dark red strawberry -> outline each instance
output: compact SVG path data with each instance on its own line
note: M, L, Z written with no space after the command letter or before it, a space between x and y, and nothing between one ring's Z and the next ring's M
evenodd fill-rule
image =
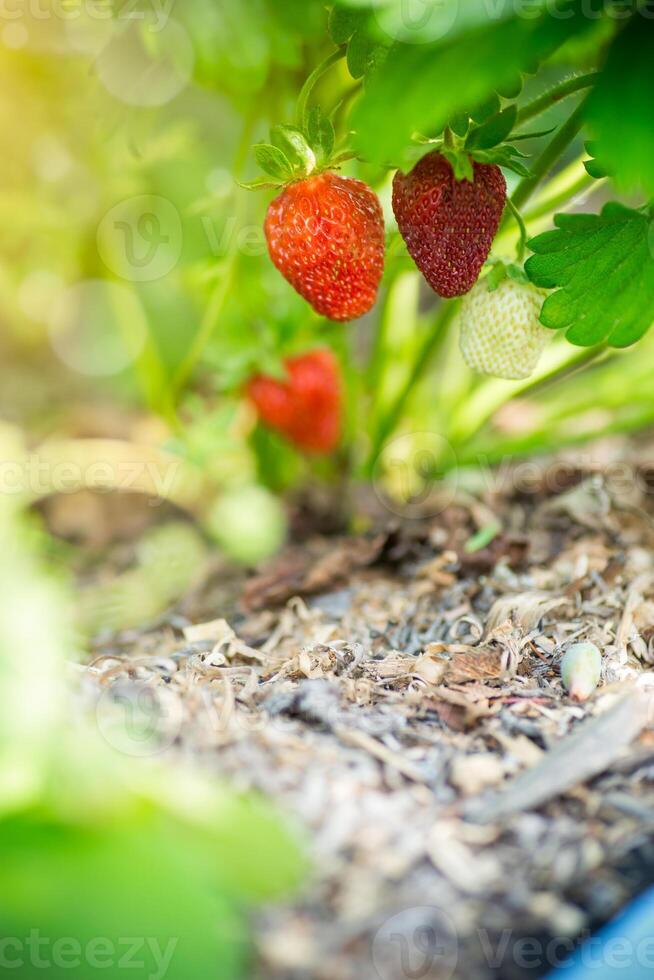
M270 205L265 222L265 232L272 261L287 280L319 313L335 321L349 321L369 311L374 304L384 264L384 227L382 211L377 197L367 185L360 181L327 172L289 185Z
M488 256L501 219L506 197L506 181L498 165L473 162L474 181L456 180L450 163L438 152L434 151L423 157L408 175L398 172L393 182L393 207L400 232L414 261L432 288L443 297L452 297L464 294L472 288Z
M260 419L269 426L282 434L299 449L312 454L327 454L335 448L340 438L341 418L341 387L338 365L332 353L324 348L285 361L288 378L282 381L263 375L256 376L248 382L247 392L257 409Z

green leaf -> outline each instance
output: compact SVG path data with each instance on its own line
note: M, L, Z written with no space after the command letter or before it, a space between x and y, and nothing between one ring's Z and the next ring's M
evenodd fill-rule
M357 154L348 150L344 150L333 157L331 162L335 166L337 166L344 162L357 158Z
M377 46L370 36L363 30L359 30L354 34L349 43L347 51L347 63L348 69L353 78L357 79L363 77L366 73L374 51Z
M115 828L68 827L27 813L2 823L0 884L5 895L11 895L11 907L3 912L3 934L23 938L34 932L44 937L40 955L52 980L86 980L97 972L107 980L121 980L131 947L137 977L159 974L163 960L168 964L165 974L170 980L219 975L224 980L237 980L247 972L246 924L238 906L212 885L211 877L193 845L189 848L182 830L175 831L161 822L118 819ZM23 975L39 975L35 965L19 971ZM124 937L150 937L140 944ZM29 965L29 950L23 946L23 956Z
M506 21L522 10L522 6L511 0L438 0L367 0L366 5L373 8L374 20L381 35L385 35L398 42L417 45L429 44L447 39L451 41L480 26ZM536 15L552 0L528 0L529 11L524 16ZM507 84L515 88L515 74Z
M466 141L466 149L490 149L502 143L510 134L516 121L517 113L517 105L511 105L504 110L491 117L487 122L471 130Z
M528 243L533 253L524 266L534 285L557 290L546 299L541 314L541 321L547 327L566 330L567 340L579 346L589 346L606 341L613 347L625 347L635 342L647 331L654 320L654 238L651 220L646 214L615 203L608 203L600 214L560 214L555 217L556 229L543 233Z
M295 127L284 125L272 126L271 133L271 143L281 151L294 169L298 170L305 174L309 174L315 169L316 161L315 155L302 132Z
M551 127L544 130L512 134L509 138L511 142L521 141L531 139L541 138L552 133L557 127Z
M353 110L352 120L361 154L378 163L406 163L412 132L438 133L456 113L481 104L491 97L498 87L508 83L528 64L551 53L571 34L588 29L589 19L570 2L574 16L570 19L546 15L534 19L518 17L469 32L453 41L449 36L435 44L396 44L389 52L382 69L370 75L362 98ZM388 121L392 112L392 126Z
M588 174L595 179L602 179L608 176L608 171L595 159L590 159L584 162L584 166ZM597 145L595 141L590 140L585 143L585 148L591 157L595 158L597 154Z
M651 19L637 14L612 44L604 69L588 99L586 116L589 128L593 134L598 163L612 178L621 189L643 191L649 195L654 193L654 102L652 96L652 52L654 48L654 24Z
M339 45L347 42L362 25L365 21L366 15L364 11L343 7L335 6L330 13L329 20L329 32L334 43Z
M602 179L608 176L607 172L595 159L590 159L584 162L584 167L589 176L595 179Z
M291 178L293 173L291 165L284 152L275 145L262 143L256 144L253 148L254 155L258 165L269 175L279 180L287 180Z
M501 104L500 99L496 92L492 92L488 98L480 105L475 108L470 114L474 122L481 124L495 115L500 111Z
M269 180L265 178L258 178L247 182L238 182L238 186L244 189L253 191L257 190L272 189L280 188L283 184L283 182Z
M449 128L458 136L462 138L465 137L468 132L470 121L469 116L467 112L462 112L456 114L449 122Z
M529 176L529 169L519 160L525 156L516 148L507 143L500 146L494 147L488 150L477 150L471 151L471 156L478 162L495 164L510 170L522 176Z
M489 546L501 530L501 524L496 520L492 520L466 541L464 547L464 551L469 554L474 553Z
M335 140L335 131L330 119L324 113L320 106L315 106L309 112L307 119L307 134L309 142L317 158L322 162L329 159L333 151Z
M520 94L523 87L523 81L522 76L518 73L515 78L503 85L498 86L498 94L505 99L516 99Z

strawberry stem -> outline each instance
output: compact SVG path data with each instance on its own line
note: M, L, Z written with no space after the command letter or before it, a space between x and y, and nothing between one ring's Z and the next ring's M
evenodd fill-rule
M507 198L507 205L518 225L520 235L517 250L517 258L518 262L521 262L524 256L527 239L527 231L525 223L520 212L510 198Z
M180 364L171 381L171 397L174 402L178 397L191 376L215 329L224 305L227 300L234 280L239 257L238 241L240 236L236 233L232 235L222 269L222 274L217 281L197 331L184 358ZM254 115L247 118L240 138L235 157L234 173L237 177L243 168L246 160L252 131L255 121ZM236 226L238 230L244 211L244 194L240 190L235 197L235 212Z
M584 99L579 104L571 115L554 136L534 163L528 176L522 179L518 185L511 199L512 203L516 209L520 209L529 198L540 182L576 137L581 129L586 100Z
M582 75L574 76L559 83L521 108L518 112L516 119L516 127L541 114L563 99L585 88L591 87L600 76L600 72L592 72Z
M307 113L308 102L314 87L319 80L329 69L333 65L346 56L346 47L342 46L337 49L313 70L306 80L302 88L298 97L296 112L296 122L299 128L304 132L306 131Z

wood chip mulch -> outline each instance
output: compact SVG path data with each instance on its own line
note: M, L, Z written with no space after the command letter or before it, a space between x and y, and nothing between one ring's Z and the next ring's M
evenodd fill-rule
M654 879L654 734L650 670L654 659L654 533L650 454L621 443L599 446L581 465L574 454L538 463L528 493L511 472L481 494L463 490L425 502L422 520L403 521L391 515L361 536L315 538L293 547L234 591L214 580L188 598L164 621L142 631L102 638L82 681L89 693L146 685L162 703L161 747L172 756L190 758L241 788L263 791L299 826L314 868L301 894L258 915L254 923L259 977L322 980L492 980L543 976L595 926L604 922ZM602 682L592 698L581 704L571 701L561 683L558 664L567 646L580 639L594 642L603 653ZM496 522L497 534L474 550L469 542Z

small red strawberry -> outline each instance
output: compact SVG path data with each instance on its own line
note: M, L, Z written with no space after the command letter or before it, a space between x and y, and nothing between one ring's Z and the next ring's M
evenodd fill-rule
M457 180L450 163L436 150L422 158L408 175L397 171L393 185L393 207L398 226L410 254L427 281L440 296L449 298L467 293L475 283L488 256L501 219L506 197L506 181L498 165L472 162L474 180Z
M369 311L374 304L384 265L384 227L382 211L377 197L367 185L358 180L325 172L291 184L270 204L265 223L265 233L272 261L289 283L321 314L335 321L350 321Z
M332 353L323 348L284 361L288 376L284 381L262 375L254 376L247 385L247 392L256 407L260 419L271 428L277 430L299 449L311 454L328 454L335 448L340 438L341 418L341 388L338 365Z

